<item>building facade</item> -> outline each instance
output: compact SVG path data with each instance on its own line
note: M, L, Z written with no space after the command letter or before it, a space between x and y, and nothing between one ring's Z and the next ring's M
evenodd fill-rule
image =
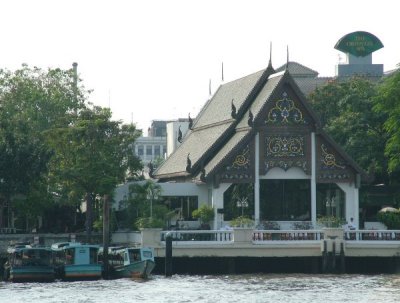
M317 117L308 104L303 92L290 73L289 63L282 72L276 72L270 63L266 69L231 82L223 84L205 105L179 147L154 174L158 182L195 183L204 191L208 191L208 204L213 206L215 213L214 229L221 227L225 221L241 214L250 215L259 224L273 221L285 226L301 222L308 222L316 227L318 216L334 216L349 222L352 217L358 227L359 198L358 193L361 179L365 174L362 170L321 128Z

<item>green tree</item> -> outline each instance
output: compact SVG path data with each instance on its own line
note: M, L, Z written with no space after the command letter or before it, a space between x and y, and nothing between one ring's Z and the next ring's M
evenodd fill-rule
M387 171L388 160L384 153L384 148L387 138L386 132L383 126L387 117L385 113L379 113L372 111L374 104L374 99L377 95L376 84L363 78L356 77L345 82L334 81L321 88L318 89L310 95L310 102L321 118L321 122L323 127L342 148L365 170L369 173L375 176L375 181L379 183L387 183L389 178Z
M378 87L378 93L375 99L375 104L374 109L376 113L387 116L387 118L383 125L388 135L388 138L385 147L385 152L389 159L388 169L390 173L399 172L400 170L400 71L398 71L386 78Z
M51 69L45 70L34 67L33 69L24 64L21 69L14 71L0 70L0 228L3 224L3 210L6 204L11 210L14 200L18 200L19 205L28 199L33 198L32 193L43 189L42 196L46 196L47 187L39 184L41 182L46 183L46 177L48 165L52 152L43 140L43 132L52 128L68 125L70 117L69 113L75 111L83 106L85 96L87 93L82 86L78 89L73 87L73 78L72 70ZM38 206L36 213L40 212ZM25 211L20 213L29 214Z
M160 185L150 180L143 181L131 184L129 188L129 195L126 203L128 216L127 217L128 222L132 222L135 229L143 227L161 227L165 225L166 220L168 220L169 210L165 205L162 205L160 200L162 192Z
M139 134L134 125L124 125L119 121L111 121L111 110L95 106L80 111L74 122L67 127L54 130L48 133L48 141L56 152L51 163L51 171L53 178L54 190L58 190L68 197L72 192L75 197L86 200L86 229L88 240L90 242L93 220L93 206L94 200L97 195L101 196L112 193L116 185L142 168L140 162L132 151L133 144Z

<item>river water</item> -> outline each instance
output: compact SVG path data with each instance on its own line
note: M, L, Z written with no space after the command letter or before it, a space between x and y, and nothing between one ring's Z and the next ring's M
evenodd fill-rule
M128 279L75 282L35 283L14 283L0 282L0 303L54 302L77 303L102 302L112 303L123 302L161 302L166 303L189 302L252 302L307 303L312 302L316 303L349 302L353 303L368 302L374 303L381 302L400 302L400 275L303 275L258 274L252 275L196 276L175 275L169 278L156 275L146 281L133 281Z

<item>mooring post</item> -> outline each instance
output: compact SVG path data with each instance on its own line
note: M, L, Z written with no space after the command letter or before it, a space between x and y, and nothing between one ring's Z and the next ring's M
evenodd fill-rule
M345 259L344 244L342 241L340 244L340 262L341 264L340 271L343 275L345 272Z
M169 277L172 276L172 237L171 233L167 233L165 240L166 245L165 254L165 277Z
M325 240L323 241L323 245L322 262L322 273L326 273L327 271L327 241Z
M332 272L336 272L336 242L334 239L332 242Z
M104 195L103 204L103 260L103 264L104 278L107 279L109 278L109 260L108 251L110 240L109 225L110 227L110 210L109 195Z

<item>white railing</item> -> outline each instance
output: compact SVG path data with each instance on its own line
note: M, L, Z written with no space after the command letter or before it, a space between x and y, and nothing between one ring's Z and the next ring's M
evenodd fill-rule
M174 231L162 231L160 240L164 243L168 233L172 237L172 241L176 244L221 244L234 243L237 241L243 241L243 239L235 241L235 230L176 230ZM323 230L253 230L245 237L249 243L265 244L270 243L294 241L319 241L325 239L326 237ZM346 241L400 241L400 230L355 230L347 231L343 230L343 239Z
M257 242L272 241L296 241L315 240L319 240L323 239L323 231L319 230L255 230L253 233L253 241Z
M400 241L400 230L353 230L349 231L345 231L344 234L344 239L346 240L363 241Z
M171 236L173 241L206 242L213 242L224 243L233 241L233 230L178 230L176 231L165 231L161 232L161 241L165 241L167 234Z

